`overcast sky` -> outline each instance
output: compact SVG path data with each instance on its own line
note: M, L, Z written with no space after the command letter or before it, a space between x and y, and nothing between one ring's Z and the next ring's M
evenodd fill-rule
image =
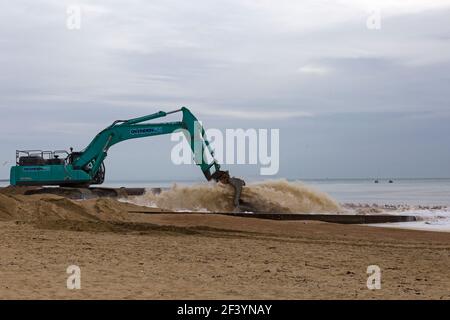
M84 148L97 132L115 120L188 106L208 128L280 128L280 177L299 178L417 177L450 177L450 1L415 0L361 1L231 0L227 1L141 0L124 1L2 0L0 15L0 178L7 178L17 149L37 148L52 149ZM106 161L109 179L179 179L202 178L196 167L172 165L170 151L174 143L166 136L122 143L112 148ZM79 5L81 9L81 30L69 30L66 25L68 5ZM259 166L229 166L234 175L253 176L259 172ZM367 18L380 12L381 29L368 29Z

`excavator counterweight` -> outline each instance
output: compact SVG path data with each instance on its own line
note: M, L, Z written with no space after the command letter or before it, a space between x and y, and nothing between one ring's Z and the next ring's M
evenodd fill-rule
M206 136L204 128L193 114L186 107L168 112L161 111L145 116L127 120L117 120L96 135L90 143L84 150L76 152L71 148L69 152L63 150L53 151L30 150L24 151L16 151L16 165L10 168L10 184L14 186L33 186L56 185L68 187L84 187L103 183L105 178L105 167L104 162L109 148L116 144L126 140L173 133L179 130L183 132L190 145L194 158L195 164L199 166L206 179L230 185L235 190L234 207L239 208L240 195L245 182L239 178L231 177L227 171L223 171L214 157L214 153ZM177 122L153 123L146 123L148 121L164 117L170 114L182 112L182 120ZM205 158L212 159L208 162Z

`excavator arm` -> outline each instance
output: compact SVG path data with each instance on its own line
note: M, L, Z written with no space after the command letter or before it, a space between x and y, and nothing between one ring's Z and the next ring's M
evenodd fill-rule
M17 156L17 165L11 168L11 185L79 185L100 184L104 182L105 169L103 163L111 146L126 140L168 134L181 130L185 135L191 148L195 164L199 166L206 179L231 185L235 190L234 205L238 209L241 191L244 181L230 176L228 171L222 171L220 165L214 157L214 153L207 138L203 127L195 116L187 108L183 108L169 112L162 111L142 117L126 120L118 120L97 134L88 146L80 152L71 151L68 157L63 161L59 158L44 160L34 164L30 155L23 157ZM148 123L148 121L164 117L177 112L182 112L182 120L176 122L154 123Z
M208 181L212 179L219 180L220 176L220 166L214 157L214 152L211 148L209 142L206 137L205 131L198 120L187 108L183 107L181 109L169 112L165 112L161 111L147 116L126 120L118 120L108 127L101 131L81 153L75 154L71 161L75 169L82 169L89 173L92 177L96 174L107 155L109 148L116 144L126 140L166 134L170 134L181 129L188 140L189 144L194 155L194 161L200 168ZM159 118L165 117L170 114L179 112L182 112L183 116L182 121L177 122L157 123L146 123L147 121ZM208 163L206 159L208 154L212 160Z

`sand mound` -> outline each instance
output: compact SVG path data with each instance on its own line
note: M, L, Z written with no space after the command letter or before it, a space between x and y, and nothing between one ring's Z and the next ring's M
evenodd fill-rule
M250 209L255 212L298 213L314 213L337 212L341 211L339 204L325 193L316 190L298 182L289 182L285 180L278 180L252 184L245 186L241 198ZM165 210L186 211L230 212L234 209L232 205L233 190L229 185L215 184L205 184L190 186L181 186L175 185L168 190L162 191L159 195L148 191L145 195L130 198L129 201L135 204L152 207L157 207Z
M36 223L43 227L47 223L64 220L67 221L90 222L120 222L127 221L129 210L136 209L135 205L122 203L114 199L105 198L80 201L71 200L60 196L44 194L40 195L30 195L26 196L12 193L0 193L0 220L12 220Z

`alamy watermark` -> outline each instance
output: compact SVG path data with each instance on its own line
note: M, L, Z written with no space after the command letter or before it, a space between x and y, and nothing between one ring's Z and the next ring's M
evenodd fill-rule
M71 5L67 7L66 12L67 16L66 21L66 26L68 30L80 30L81 28L81 7L78 5Z
M367 268L367 274L369 274L366 285L369 290L377 290L381 289L381 270L379 266L377 265L369 265Z
M381 9L379 8L373 7L375 8L371 8L368 10L369 14L366 21L366 27L370 30L380 30L381 28Z
M280 160L279 150L280 136L279 129L226 129L225 133L218 129L211 128L204 131L200 123L196 122L194 126L194 137L191 136L190 131L186 130L178 130L171 135L171 140L178 143L172 148L171 155L171 160L176 165L197 163L210 163L215 160L221 164L239 164L260 165L260 175L276 175L279 170Z
M66 272L69 276L67 279L66 283L67 289L72 290L77 289L81 289L81 270L79 266L75 265L71 265L67 267Z

